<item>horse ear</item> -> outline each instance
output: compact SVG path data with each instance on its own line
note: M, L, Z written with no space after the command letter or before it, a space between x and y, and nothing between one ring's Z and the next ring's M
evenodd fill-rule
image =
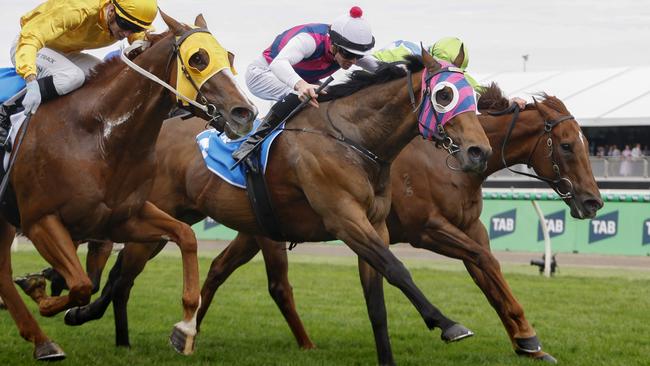
M461 46L458 54L454 61L452 62L456 67L461 68L463 64L465 56L464 49L464 44L461 44Z
M202 14L200 14L196 17L194 25L200 28L204 28L207 29L207 23L204 18Z
M161 10L159 8L159 12L163 20L174 34L179 35L181 34L183 30L183 26L177 21L169 16Z
M423 61L423 62L429 72L437 70L441 68L441 66L435 59L425 48L421 42L421 54Z
M532 97L533 102L535 107L540 114L545 118L549 117L548 116L548 110L547 112L546 107L543 103L539 103L535 97Z

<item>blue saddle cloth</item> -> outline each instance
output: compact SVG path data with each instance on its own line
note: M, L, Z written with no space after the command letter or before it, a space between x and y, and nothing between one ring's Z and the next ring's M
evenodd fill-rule
M25 81L21 76L17 74L14 68L0 68L0 103L4 102L13 96L25 87Z
M216 174L230 184L240 188L246 188L245 168L245 164L239 164L234 170L229 169L235 162L231 155L253 132L244 137L235 140L231 140L223 133L211 129L201 132L196 138L199 149L209 170ZM266 169L270 148L274 140L282 131L283 125L267 137L264 141L261 148L261 162L263 171L267 170ZM261 122L259 119L255 121L253 131L257 129Z

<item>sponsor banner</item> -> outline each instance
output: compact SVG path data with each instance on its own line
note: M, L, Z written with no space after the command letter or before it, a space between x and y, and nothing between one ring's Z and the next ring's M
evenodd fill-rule
M516 224L516 209L514 209L492 216L490 220L490 226L489 235L491 239L495 239L503 236L511 234L515 232Z
M590 221L589 241L587 242L590 244L606 239L614 237L617 235L619 212L615 211L602 215L598 216Z
M545 218L547 228L549 232L549 237L553 238L554 237L564 234L565 230L565 225L566 221L565 218L566 214L566 210L561 210L544 216ZM538 235L537 240L541 242L544 238L541 222L538 226Z

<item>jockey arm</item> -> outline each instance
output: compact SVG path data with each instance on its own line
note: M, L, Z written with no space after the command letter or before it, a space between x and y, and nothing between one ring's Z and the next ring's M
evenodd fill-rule
M291 39L278 54L273 61L269 64L269 68L278 79L295 90L296 90L300 98L303 99L310 95L313 99L310 103L317 108L316 96L315 90L318 88L318 85L310 84L303 80L295 71L292 66L296 64L312 55L316 50L316 42L311 36L305 33L300 33Z
M30 13L21 19L22 30L21 29L15 55L16 71L19 75L26 79L32 75L35 77L37 73L36 62L36 57L39 50L44 47L50 41L56 39L68 31L74 29L80 25L86 17L85 12L57 8L51 10L47 13L40 13L30 19Z

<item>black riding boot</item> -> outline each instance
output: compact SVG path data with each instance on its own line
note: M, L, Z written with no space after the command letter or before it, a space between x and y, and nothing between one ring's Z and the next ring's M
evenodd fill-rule
M289 94L280 101L274 104L267 115L254 133L247 138L237 150L233 152L232 156L235 161L239 161L248 155L252 151L254 146L261 141L292 111L300 104L300 100L296 94Z
M4 104L0 104L0 147L4 147L6 143L9 136L9 131L11 127L10 114L8 108Z

